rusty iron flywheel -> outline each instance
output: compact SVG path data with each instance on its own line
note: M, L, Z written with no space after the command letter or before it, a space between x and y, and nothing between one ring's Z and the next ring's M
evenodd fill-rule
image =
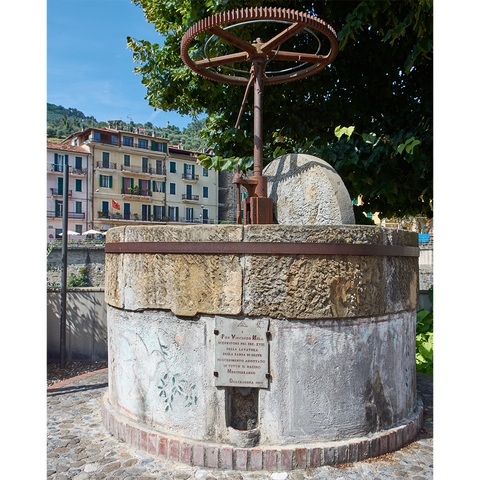
M314 64L298 72L274 76L265 75L264 84L275 84L293 81L312 75L320 71L334 61L338 52L338 42L335 30L324 21L310 14L289 9L272 7L251 7L224 12L204 19L191 27L183 36L180 49L183 62L192 70L204 77L220 82L241 85L247 85L249 79L241 76L220 74L207 68L214 67L245 61L251 61L255 58L262 57L269 61L275 56L275 60L310 63ZM288 27L279 34L264 43L250 43L221 28L219 26L247 22L252 20L273 21L291 23ZM188 54L189 45L195 37L207 31L238 47L242 52L197 61L193 61ZM273 51L283 43L306 28L318 31L327 37L330 43L330 52L326 55L297 52Z

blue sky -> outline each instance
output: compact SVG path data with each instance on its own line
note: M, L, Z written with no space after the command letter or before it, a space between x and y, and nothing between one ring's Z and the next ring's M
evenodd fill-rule
M127 122L131 119L136 123L152 122L154 126L163 127L168 123L183 128L191 121L191 117L179 115L175 112L155 111L144 98L146 94L146 88L141 82L141 77L133 73L134 65L132 53L126 46L126 36L162 44L162 38L155 30L153 25L146 22L142 9L128 0L47 0L47 102L69 108L76 108L88 116L93 115L97 121L104 121L120 119Z

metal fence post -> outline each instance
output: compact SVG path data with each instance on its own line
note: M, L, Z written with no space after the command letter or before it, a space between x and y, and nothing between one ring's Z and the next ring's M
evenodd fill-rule
M61 310L60 333L60 368L65 369L66 331L67 296L67 282L68 252L68 191L69 183L68 185L69 170L68 161L64 156L63 195L62 242L62 262L63 266L62 277L62 291Z

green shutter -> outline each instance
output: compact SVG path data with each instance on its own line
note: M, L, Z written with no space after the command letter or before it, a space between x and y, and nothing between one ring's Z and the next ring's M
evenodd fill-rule
M56 152L54 155L54 164L57 164L58 162L58 155Z
M148 180L147 183L147 190L151 190L151 180Z
M124 193L125 189L125 177L122 177L122 190Z
M156 182L157 181L153 180L153 190L155 193L156 189Z
M167 153L167 143L162 143L162 151L165 153Z
M102 176L100 173L99 178L99 186L102 187Z
M195 165L192 165L192 177L195 173Z
M164 181L162 181L161 193L165 193L166 186L166 182Z
M64 155L64 165L68 165L68 155Z
M179 218L179 207L175 207L176 214L175 217L177 221Z
M151 150L154 151L156 150L156 142L152 140L151 143Z
M184 174L188 173L187 172L187 164L184 164Z
M112 188L112 176L109 176L109 188Z

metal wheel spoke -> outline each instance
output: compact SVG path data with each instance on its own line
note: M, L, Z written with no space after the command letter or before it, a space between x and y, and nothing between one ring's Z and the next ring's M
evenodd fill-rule
M272 50L305 28L305 24L295 23L287 28L283 31L268 41L261 46L261 50L263 54L267 54Z
M314 63L321 63L325 61L327 57L321 55L298 52L279 51L272 60L291 61L303 62Z
M198 61L195 62L195 65L200 68L204 68L211 67L226 65L243 61L246 61L248 58L248 52L240 52L238 53L232 54L218 57L210 58Z
M215 26L208 27L209 32L225 40L235 46L248 53L253 54L257 53L257 49L251 44L228 32L220 28Z

